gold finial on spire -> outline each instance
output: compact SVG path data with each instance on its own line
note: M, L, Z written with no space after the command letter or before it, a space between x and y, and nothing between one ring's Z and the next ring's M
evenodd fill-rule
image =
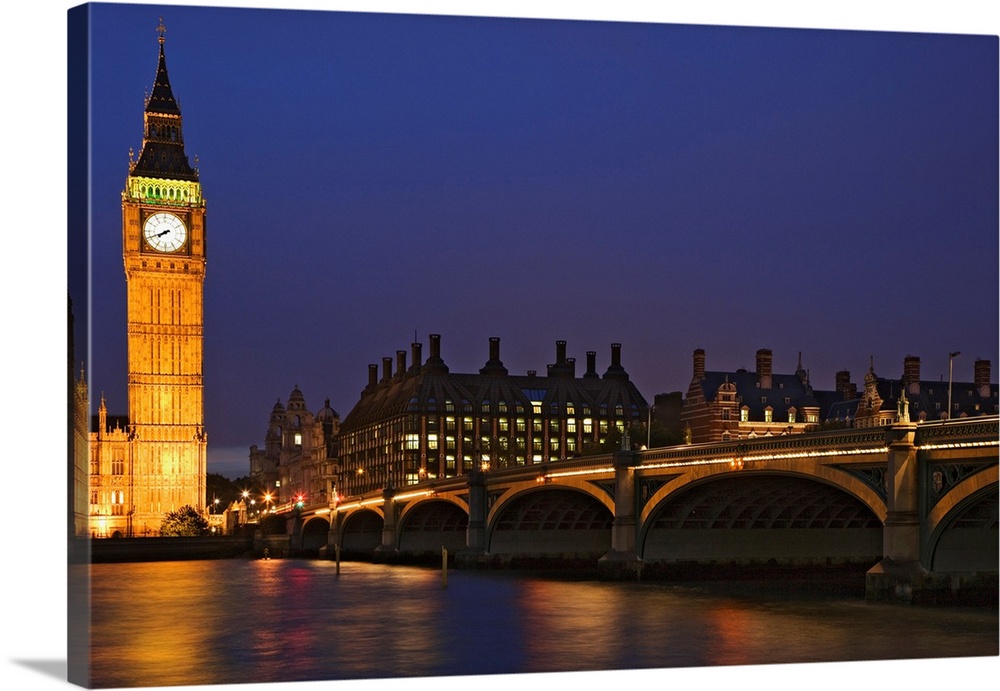
M165 37L166 29L163 23L162 17L159 18L160 23L157 29L159 36L158 40L161 45L165 43Z

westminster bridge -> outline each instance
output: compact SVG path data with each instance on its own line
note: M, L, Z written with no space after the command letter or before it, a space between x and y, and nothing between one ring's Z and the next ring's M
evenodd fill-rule
M996 591L998 567L998 416L678 446L574 458L564 461L476 472L288 510L291 549L385 562L425 560L446 551L458 566L538 565L544 563L597 564L601 578L670 577L712 568L746 570L762 567L865 567L868 598L910 601L924 594L976 588Z

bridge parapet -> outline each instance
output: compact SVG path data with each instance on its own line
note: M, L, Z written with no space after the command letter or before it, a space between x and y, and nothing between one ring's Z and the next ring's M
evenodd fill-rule
M867 453L885 452L887 444L887 431L881 427L868 430L857 430L826 432L759 439L745 439L733 441L681 446L638 452L640 467L675 463L682 464L695 461L770 460L780 457L814 456L844 452Z
M986 445L995 445L1000 435L1000 416L986 416L974 418L963 418L952 420L918 424L915 443L919 447L932 447L945 446L950 444L963 446Z

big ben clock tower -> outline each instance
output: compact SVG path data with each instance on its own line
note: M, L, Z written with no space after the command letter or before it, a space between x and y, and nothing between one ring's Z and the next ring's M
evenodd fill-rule
M165 513L188 504L202 510L205 505L207 435L204 428L203 381L203 288L206 264L205 204L197 170L191 166L185 153L181 112L169 82L164 52L165 30L161 21L159 32L159 58L154 85L145 102L142 150L136 159L130 153L130 167L122 197L123 260L127 283L127 323L129 438L131 447L129 477L129 534L157 534Z

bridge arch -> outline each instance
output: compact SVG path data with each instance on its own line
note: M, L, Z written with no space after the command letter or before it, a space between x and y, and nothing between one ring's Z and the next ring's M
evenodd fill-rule
M833 486L852 496L865 505L884 523L887 515L886 500L869 484L832 461L821 464L817 463L804 469L800 466L775 463L770 465L767 470L761 470L750 467L734 471L729 466L718 466L692 469L677 477L672 477L649 497L638 516L640 524L645 526L653 513L659 510L660 504L671 496L683 491L689 485L725 477L738 477L761 474L790 476Z
M923 553L929 555L928 562L924 566L935 572L974 571L996 572L1000 552L998 541L998 504L1000 500L1000 486L997 466L993 466L966 478L940 499L929 512L925 522L927 536Z
M382 512L376 508L366 507L350 511L345 514L341 514L339 519L338 540L343 556L368 557L381 545L384 518Z
M313 553L318 553L318 550L328 544L330 528L330 521L324 516L310 516L305 519L301 527L301 548L304 552Z
M882 519L864 502L839 485L799 473L756 471L707 475L683 484L670 491L657 492L659 499L646 513L637 542L637 555L648 563L699 564L779 564L799 566L876 563L882 555Z
M486 551L492 555L519 558L574 558L596 560L611 548L611 529L614 516L613 503L606 494L588 483L570 483L555 485L536 485L531 488L506 492L491 508L486 533Z
M396 541L398 550L409 555L425 555L440 554L442 546L452 552L465 548L469 516L464 504L451 498L436 497L413 502L404 507L397 520L397 532Z

